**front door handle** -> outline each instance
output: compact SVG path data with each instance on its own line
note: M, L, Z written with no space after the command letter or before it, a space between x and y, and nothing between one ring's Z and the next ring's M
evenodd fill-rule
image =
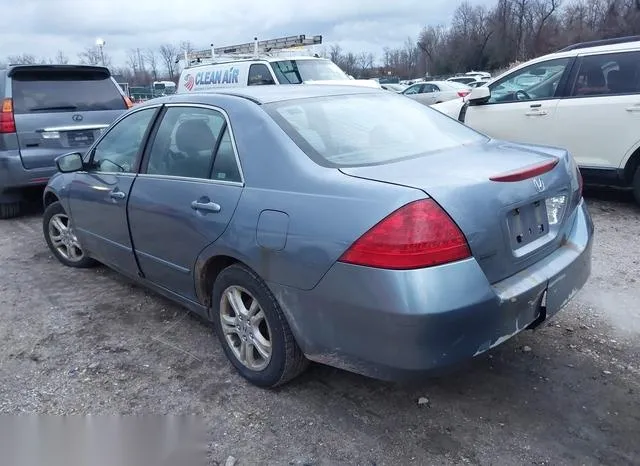
M114 199L124 199L126 196L127 195L123 192L118 190L114 190L109 193L109 196Z
M640 104L637 104L626 108L625 110L629 112L640 112Z
M545 110L541 110L535 111L537 110L533 110L525 113L525 115L530 116L543 116L548 114L549 113Z
M193 201L191 204L191 209L198 211L204 211L208 212L217 213L221 211L221 207L219 204L212 202Z

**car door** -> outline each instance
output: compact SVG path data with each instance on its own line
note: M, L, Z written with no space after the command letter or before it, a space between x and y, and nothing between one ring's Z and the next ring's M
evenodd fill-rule
M429 105L434 104L438 100L440 89L432 83L426 83L422 85L420 93L416 95L416 100L425 105Z
M160 106L154 106L135 111L116 122L87 154L86 171L76 173L69 187L69 202L74 228L82 245L94 257L100 261L129 274L134 274L138 271L129 234L126 209L129 192L136 177L142 150Z
M564 126L557 123L556 112L573 59L569 58L557 58L533 64L515 71L490 85L491 97L486 103L468 106L463 123L492 137L524 143L543 144L553 144L563 139Z
M625 156L640 143L640 134L637 129L640 125L640 51L630 51L628 52L605 53L580 57L577 63L578 70L572 80L569 95L558 104L557 113L558 122L562 122L563 134L561 145L569 150L581 167L597 169L616 170L623 164Z
M131 233L136 253L144 278L187 299L196 300L193 274L197 257L202 250L220 237L231 220L243 188L243 179L228 118L222 110L212 107L183 104L168 105L145 156L142 169L131 191L128 208Z

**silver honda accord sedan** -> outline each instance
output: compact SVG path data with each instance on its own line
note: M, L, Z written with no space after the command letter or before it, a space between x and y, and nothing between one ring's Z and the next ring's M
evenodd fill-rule
M53 254L68 267L88 267L101 262L212 321L228 359L242 376L258 386L273 387L293 379L311 360L380 379L397 380L455 367L552 317L578 292L590 275L593 225L582 195L582 176L566 150L494 140L412 100L381 90L344 86L310 85L237 88L155 99L129 110L109 127L84 154L70 153L56 159L59 172L51 178L45 192L44 236Z

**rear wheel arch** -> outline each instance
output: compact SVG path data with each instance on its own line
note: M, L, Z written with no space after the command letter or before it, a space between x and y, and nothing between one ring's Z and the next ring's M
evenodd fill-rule
M211 308L212 304L211 298L212 294L213 286L217 277L223 270L232 265L238 263L245 265L239 260L233 257L225 255L217 255L209 258L200 265L196 267L196 278L195 282L196 290L196 294L201 304L205 305L207 308Z

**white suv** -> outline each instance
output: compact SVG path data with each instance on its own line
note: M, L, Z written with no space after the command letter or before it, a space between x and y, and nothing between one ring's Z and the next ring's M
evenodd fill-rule
M464 98L437 104L432 107L492 137L527 143L557 146L567 149L578 163L586 183L632 187L636 198L640 203L640 36L628 37L576 44L551 54L537 58L516 67L489 81L487 85L475 88Z

